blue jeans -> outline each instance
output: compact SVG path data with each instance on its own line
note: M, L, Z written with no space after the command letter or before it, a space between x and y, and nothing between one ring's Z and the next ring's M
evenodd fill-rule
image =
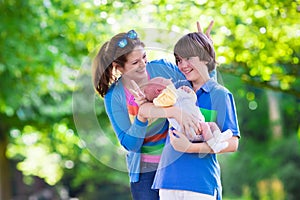
M139 181L137 182L132 182L130 183L131 189L131 193L134 200L159 200L159 194L158 190L155 190L151 189L151 188L154 178L156 171L150 171L152 172L140 173Z

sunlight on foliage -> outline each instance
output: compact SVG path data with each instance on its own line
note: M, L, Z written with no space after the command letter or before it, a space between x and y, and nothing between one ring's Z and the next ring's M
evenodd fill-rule
M70 169L74 167L75 163L71 160L75 158L71 155L76 155L76 149L80 148L80 139L74 134L73 130L69 129L64 123L56 123L53 127L53 134L48 134L47 132L43 132L32 126L26 125L23 130L14 129L10 131L10 134L14 140L8 147L7 155L11 158L25 158L18 163L17 167L26 175L31 175L38 176L45 179L48 184L53 185L57 183L62 177L64 168Z
M24 151L24 155L26 155L26 159L25 160L18 163L17 168L22 171L26 175L33 175L38 176L45 179L45 180L48 184L53 185L57 183L61 178L63 174L63 171L60 165L61 165L61 158L59 154L46 151L47 147L41 145L40 146L36 146L28 148L27 149L25 153Z
M281 181L276 178L269 180L262 180L257 183L257 187L259 192L259 199L262 200L281 200L285 199L285 196L284 187Z

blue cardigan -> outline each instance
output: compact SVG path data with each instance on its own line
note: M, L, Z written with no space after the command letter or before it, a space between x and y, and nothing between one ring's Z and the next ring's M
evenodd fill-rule
M136 182L139 180L141 152L140 151L143 144L144 138L148 135L152 135L156 133L147 132L147 128L148 122L141 122L136 117L132 125L129 118L126 102L126 98L123 85L121 80L122 76L116 83L112 84L108 92L104 98L104 105L112 126L119 141L122 146L128 151L127 158L127 167L129 172L130 182ZM182 73L178 70L177 66L163 59L160 60L155 60L147 63L146 69L150 78L158 77L158 76L170 79L172 79L172 81L175 85L177 87L188 84L185 78ZM162 126L165 126L168 121L163 119Z

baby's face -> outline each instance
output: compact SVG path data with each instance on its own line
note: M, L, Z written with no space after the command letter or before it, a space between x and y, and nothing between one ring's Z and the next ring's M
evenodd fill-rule
M170 79L166 79L161 77L157 77L150 80L149 81L144 87L144 93L148 101L153 101L153 99L157 97L162 91L163 90L170 84L172 84L171 80Z

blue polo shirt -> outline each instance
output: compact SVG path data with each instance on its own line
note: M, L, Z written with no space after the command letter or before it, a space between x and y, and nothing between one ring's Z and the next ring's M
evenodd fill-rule
M170 143L169 137L168 136L162 155L160 164L154 180L153 187L155 189L166 189L185 190L213 195L216 190L218 199L221 199L222 190L220 168L216 154L183 153L174 150ZM223 132L230 128L234 136L240 137L235 105L233 96L226 88L220 85L212 79L210 79L196 92L197 96L197 104L199 108L204 116L206 121L215 121Z

